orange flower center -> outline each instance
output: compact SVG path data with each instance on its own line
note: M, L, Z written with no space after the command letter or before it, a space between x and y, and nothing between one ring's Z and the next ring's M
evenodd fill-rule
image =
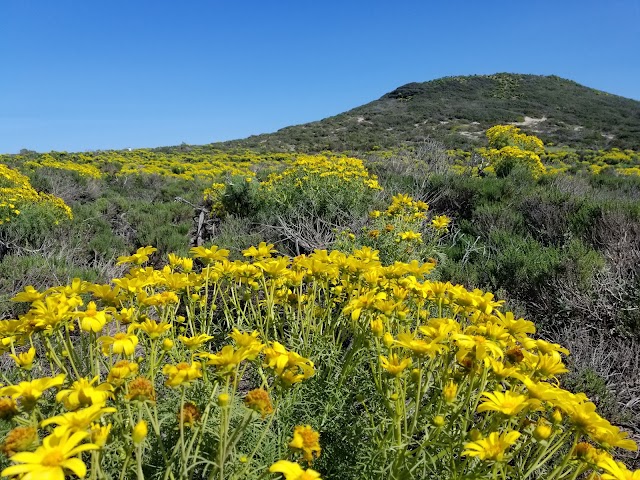
M41 461L42 465L52 467L59 466L64 460L64 456L61 450L57 449L46 454Z

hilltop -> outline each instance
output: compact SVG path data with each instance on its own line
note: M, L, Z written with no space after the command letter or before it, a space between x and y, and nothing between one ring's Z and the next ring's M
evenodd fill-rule
M329 118L314 122L284 128L274 133L251 136L245 139L213 144L217 148L247 148L272 151L368 150L378 148L388 148L422 141L427 138L439 140L449 147L467 147L482 143L484 130L495 124L514 123L539 136L547 143L572 147L596 148L638 148L640 144L640 102L593 89L560 77L501 73L501 74L447 77L422 83L409 83L386 94L377 100Z

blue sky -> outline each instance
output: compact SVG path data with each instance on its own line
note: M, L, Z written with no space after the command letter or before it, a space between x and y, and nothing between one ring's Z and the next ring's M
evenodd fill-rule
M545 0L533 1L332 1L109 0L100 2L83 0L0 0L0 153L14 153L24 148L40 151L62 150L66 151L206 143L274 131L285 126L322 119L370 101L403 84L446 76L503 72L555 74L601 90L640 100L640 1Z

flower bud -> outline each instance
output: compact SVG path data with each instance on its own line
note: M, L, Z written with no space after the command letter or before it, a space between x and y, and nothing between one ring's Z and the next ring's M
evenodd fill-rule
M226 407L228 406L230 401L230 397L227 393L223 393L218 396L218 398L217 402L219 407Z
M453 380L450 380L448 384L443 388L443 395L447 403L452 403L455 401L457 394L458 387L456 383L453 382Z
M376 320L372 320L370 323L370 327L372 332L376 337L380 337L383 335L384 329L384 325L382 321L383 320L377 319Z
M167 351L171 350L173 348L174 344L173 340L169 339L170 338L165 338L162 343L162 350L166 352Z
M533 437L539 441L548 439L551 435L553 430L551 425L545 422L540 422L536 427L533 432Z
M444 417L442 415L438 415L434 417L432 421L433 425L437 427L441 427L445 425L446 421Z
M132 438L135 445L139 444L147 437L148 431L147 422L144 420L140 420L133 429L132 434Z

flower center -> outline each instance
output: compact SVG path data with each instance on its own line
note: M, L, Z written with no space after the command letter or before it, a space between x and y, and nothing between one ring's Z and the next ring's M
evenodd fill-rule
M42 465L52 467L59 466L64 460L64 455L60 450L56 449L46 454L41 461Z

